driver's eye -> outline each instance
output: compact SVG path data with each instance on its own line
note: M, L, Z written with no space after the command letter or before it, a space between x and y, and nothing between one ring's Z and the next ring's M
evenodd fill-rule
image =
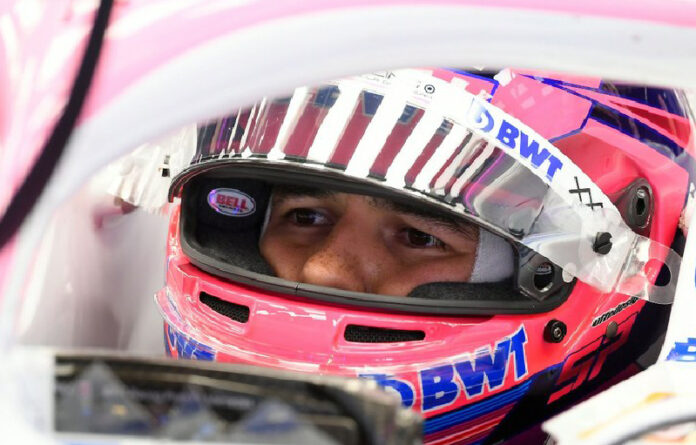
M414 247L422 248L431 247L435 247L442 248L445 244L441 240L436 237L426 233L413 228L405 229L405 234L408 244Z
M325 225L330 224L329 218L321 212L308 208L298 208L290 211L288 216L293 223L302 226L306 226Z

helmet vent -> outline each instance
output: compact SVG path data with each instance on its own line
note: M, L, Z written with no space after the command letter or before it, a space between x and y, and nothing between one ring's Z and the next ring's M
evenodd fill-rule
M248 322L250 310L248 306L232 303L213 296L202 291L199 296L200 301L209 307L214 311L235 321L240 323L244 323Z
M345 330L344 337L346 341L361 343L383 343L404 342L424 340L426 334L420 330L404 330L381 328L357 325L348 325Z

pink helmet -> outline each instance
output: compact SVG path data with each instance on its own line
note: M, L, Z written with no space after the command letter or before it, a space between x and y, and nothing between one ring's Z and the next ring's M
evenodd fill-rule
M235 362L309 372L373 378L425 417L424 438L427 443L467 443L511 438L603 385L636 371L632 364L662 337L670 308L672 299L683 238L679 222L689 194L689 176L694 173L692 126L680 92L592 79L506 69L498 72L413 69L359 76L296 89L288 99L267 98L225 118L199 125L197 152L190 166L174 178L169 198L182 198L170 221L166 286L156 297L164 317L168 353L175 357ZM410 212L421 212L477 227L475 260L465 280L433 277L399 295L376 292L375 288L288 279L279 276L277 263L259 249L278 193L289 188L368 195ZM369 261L360 253L358 232L352 261ZM411 277L391 277L408 284Z

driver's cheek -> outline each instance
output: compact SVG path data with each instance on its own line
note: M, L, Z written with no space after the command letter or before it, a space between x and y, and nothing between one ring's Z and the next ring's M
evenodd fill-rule
M270 226L260 241L259 246L261 255L271 267L277 277L291 281L300 281L300 277L303 264L312 253L312 249L309 245L296 242L281 230L276 230Z

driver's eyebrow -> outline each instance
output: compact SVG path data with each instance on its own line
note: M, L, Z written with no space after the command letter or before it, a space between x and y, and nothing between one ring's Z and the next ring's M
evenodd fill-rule
M465 236L472 239L476 239L477 233L475 225L444 213L435 211L425 208L412 206L388 199L373 197L369 197L370 203L373 207L393 211L402 214L412 216L425 221L425 222L439 226Z
M272 199L276 204L288 198L301 197L309 197L318 198L331 197L337 194L338 192L332 190L322 189L315 187L292 185L277 185L273 187L272 194Z

